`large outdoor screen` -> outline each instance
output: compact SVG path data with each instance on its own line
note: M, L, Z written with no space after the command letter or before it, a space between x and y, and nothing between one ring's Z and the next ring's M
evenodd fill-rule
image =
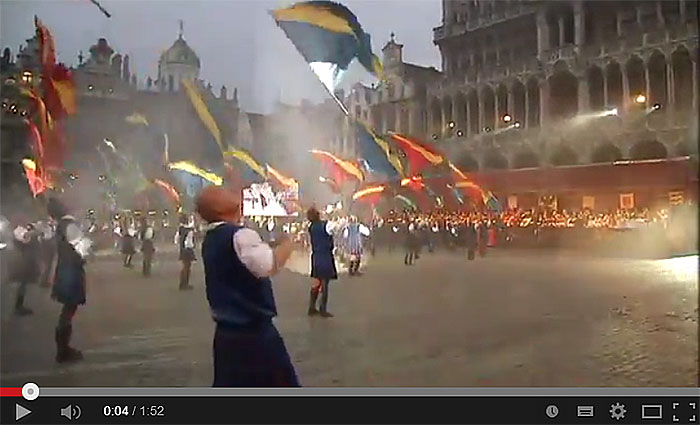
M298 187L288 187L282 190L275 190L268 182L263 183L255 183L243 190L243 212L244 216L254 216L283 217L297 215L296 206L299 198L298 193Z

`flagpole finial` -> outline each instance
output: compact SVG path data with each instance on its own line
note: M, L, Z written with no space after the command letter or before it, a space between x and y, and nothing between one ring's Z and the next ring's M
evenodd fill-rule
M392 31L390 34L390 39L392 43L395 42L395 33Z
M179 22L179 37L177 38L181 39L183 38L184 28L184 23L182 19L180 19Z

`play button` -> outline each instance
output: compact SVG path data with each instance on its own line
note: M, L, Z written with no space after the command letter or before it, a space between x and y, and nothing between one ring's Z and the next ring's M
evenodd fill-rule
M32 411L18 404L16 404L16 419L14 420L18 421L31 413L32 413Z

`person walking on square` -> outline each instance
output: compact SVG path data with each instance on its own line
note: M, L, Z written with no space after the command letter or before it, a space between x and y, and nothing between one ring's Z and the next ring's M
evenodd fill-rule
M418 237L415 223L411 221L406 224L405 239L404 243L405 248L404 265L413 265L414 261L417 257Z
M40 232L39 238L40 242L41 262L41 272L40 283L42 287L49 287L51 283L53 269L56 253L55 230L55 226L52 220L42 220L37 223L37 228Z
M334 245L333 235L334 231L333 225L325 220L321 220L320 214L317 209L312 207L307 212L307 218L310 222L309 229L312 250L311 259L311 271L310 275L313 280L312 286L310 292L310 297L308 311L308 316L319 314L323 317L328 318L333 316L328 310L329 286L330 281L337 279L337 272L333 253ZM316 308L319 295L321 295L320 305L318 309Z
M183 214L180 218L180 225L175 238L179 248L179 259L182 264L180 275L180 281L179 290L190 290L193 288L190 284L191 268L192 262L196 261L195 250L195 234L194 221L189 218L188 216Z
M145 217L141 218L139 237L141 241L141 249L143 257L142 272L143 276L148 277L151 273L152 259L155 252L154 239L154 231L153 226L150 225Z
M134 232L132 226L125 219L121 226L121 252L123 256L123 266L127 268L132 268L132 258L135 253Z
M63 305L55 331L55 339L57 348L56 361L60 363L77 361L82 359L82 353L70 346L70 342L73 328L72 324L74 316L79 306L86 303L86 280L84 266L92 245L91 241L85 237L74 217L68 214L68 210L58 199L50 198L47 204L48 213L57 223L56 233L57 257L55 280L52 290L52 297Z
M13 231L14 237L14 245L17 256L14 264L11 266L14 271L13 280L18 281L18 287L15 300L14 313L19 316L32 315L33 311L24 305L28 285L37 281L40 276L40 252L39 232L33 224L22 218L14 220L17 224Z
M358 221L357 216L351 216L349 222L343 231L343 236L346 241L349 258L349 266L348 271L351 276L361 274L359 270L363 252L363 247L364 243L363 238L370 236L370 232L368 227Z
M273 323L277 311L270 277L280 271L292 253L293 247L291 240L285 235L279 235L275 249L263 242L259 234L254 230L241 226L241 196L232 191L216 186L210 186L202 190L196 201L197 213L208 223L202 246L207 300L216 326L213 345L214 387L300 387L296 373L282 338Z

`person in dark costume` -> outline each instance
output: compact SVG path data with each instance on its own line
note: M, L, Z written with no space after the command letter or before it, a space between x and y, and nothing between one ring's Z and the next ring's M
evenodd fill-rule
M309 232L312 250L311 259L311 276L314 280L310 292L310 297L308 311L308 315L314 315L319 314L323 317L334 317L328 310L329 285L330 281L337 279L337 272L333 252L334 244L333 237L334 229L332 224L325 220L321 220L319 211L312 207L307 212L307 219L310 221ZM316 307L319 294L321 295L320 305L318 310Z
M54 262L56 254L55 229L54 223L49 220L43 220L38 222L37 223L37 228L40 232L39 238L40 242L41 262L41 271L40 284L44 287L49 287L51 284Z
M404 242L405 248L404 265L413 265L414 261L414 258L417 258L418 237L416 233L416 227L413 222L409 222L406 226L405 240Z
M176 235L176 240L179 247L179 259L182 264L180 275L180 281L179 290L190 290L194 288L189 284L191 272L191 265L196 260L195 251L195 230L193 221L188 216L183 214L180 218L180 225Z
M141 241L141 250L143 257L142 272L143 276L149 277L151 273L152 259L155 252L154 239L154 230L145 217L142 217L140 225L139 238Z
M478 231L479 240L478 247L480 256L483 257L486 255L488 244L488 239L489 228L487 224L487 220L483 219L480 224Z
M55 332L55 339L57 347L56 361L60 363L76 361L82 359L82 353L69 345L72 333L72 321L78 307L86 303L86 280L84 266L92 245L91 241L84 236L74 217L70 216L66 207L58 199L50 198L47 204L47 209L50 216L57 221L56 235L57 253L56 275L51 297L63 305Z
M292 241L285 236L279 236L275 249L263 242L259 234L254 230L240 226L241 214L241 196L228 189L210 186L202 190L196 201L197 212L208 223L202 246L207 298L216 327L213 345L214 387L300 387L296 373L282 338L272 321L277 313L270 277L282 269L292 252Z
M28 285L37 281L40 276L40 253L39 232L32 223L27 223L26 220L18 219L18 224L13 231L14 235L14 246L17 254L15 262L13 266L14 273L13 280L18 281L18 289L16 294L14 310L15 314L19 316L32 315L33 311L24 305Z
M465 224L465 245L467 252L468 260L475 260L475 253L477 246L477 231L474 223L467 221Z
M121 230L121 252L123 255L123 266L128 268L132 268L132 259L135 252L135 247L133 231L130 224L126 220L122 223Z

